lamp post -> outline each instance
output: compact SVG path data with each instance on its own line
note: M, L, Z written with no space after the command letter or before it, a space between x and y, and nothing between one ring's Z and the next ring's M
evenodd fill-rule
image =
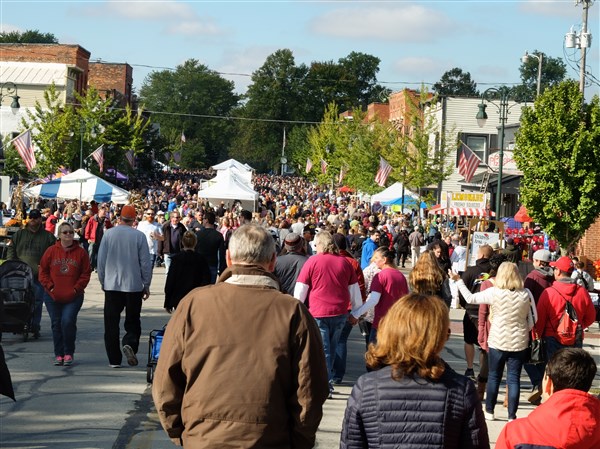
M526 51L524 55L521 59L522 63L527 63L529 59L529 57L533 57L537 59L538 59L538 64L537 85L537 92L536 97L540 96L541 84L542 63L543 59L543 53L535 54L530 54Z
M483 102L486 101L496 107L499 113L500 129L499 161L498 176L498 182L496 198L496 220L501 218L501 201L503 166L505 127L508 111L519 103L516 103L509 107L508 102L509 101L508 97L509 93L508 89L500 89L491 87L485 90L482 94L482 100L478 107L479 109L476 118L479 123L484 124L488 117L486 110L487 104ZM488 94L497 94L499 97L499 102L490 99Z
M16 85L12 82L6 82L0 85L0 103L2 102L5 96L10 96L13 100L11 104L11 108L14 112L18 111L20 107L19 100L20 97L16 94L18 90ZM3 92L6 88L6 93Z

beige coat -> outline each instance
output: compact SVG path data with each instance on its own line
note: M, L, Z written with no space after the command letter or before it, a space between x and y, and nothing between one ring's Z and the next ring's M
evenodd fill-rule
M276 279L260 268L235 266L223 274L216 285L195 289L182 300L167 326L153 383L153 396L162 425L175 444L191 448L312 448L322 415L322 406L329 392L327 371L319 330L304 305L290 296L278 292Z

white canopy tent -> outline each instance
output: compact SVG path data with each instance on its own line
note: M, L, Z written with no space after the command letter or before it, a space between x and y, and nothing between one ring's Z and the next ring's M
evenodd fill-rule
M222 177L213 184L203 189L198 192L198 197L204 199L208 200L215 205L221 201L232 206L233 202L237 200L241 202L243 208L249 210L254 211L256 207L256 203L258 199L258 193L252 189L249 185L245 184L239 177L234 174L230 173L230 175Z
M252 186L252 168L246 164L242 164L234 159L230 159L228 160L213 166L212 167L217 173L216 177L212 181L220 182L224 178L232 175L233 174L240 178L241 181L249 186Z
M371 196L371 204L378 202L382 203L392 201L403 197L403 195L413 198L418 200L419 198L417 194L405 188L403 193L403 186L401 182L396 182L381 192L377 194Z
M83 169L79 169L72 173L45 183L24 189L24 194L30 197L34 197L68 199L76 199L87 202L94 200L99 203L111 201L115 203L124 204L128 202L130 194L125 190L118 187L90 173Z

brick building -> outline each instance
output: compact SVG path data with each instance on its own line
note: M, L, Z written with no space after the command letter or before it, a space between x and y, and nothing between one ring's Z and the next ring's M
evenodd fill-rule
M128 63L107 63L99 61L90 63L89 78L88 85L94 87L100 94L103 98L110 97L116 100L121 106L132 105L132 99L133 69Z
M579 256L585 256L588 262L586 267L588 272L594 276L594 270L590 263L600 259L600 217L598 217L595 222L586 232L581 240L577 243L576 254ZM600 278L600 273L596 273L596 278Z

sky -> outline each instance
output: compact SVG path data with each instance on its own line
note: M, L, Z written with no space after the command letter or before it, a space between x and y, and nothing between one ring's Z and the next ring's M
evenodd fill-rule
M92 61L127 63L133 67L134 87L138 92L148 74L154 70L173 69L188 59L195 59L234 82L237 93L244 93L251 80L249 76L264 63L267 56L284 47L292 50L296 64L337 60L354 51L370 54L381 59L378 81L393 91L433 84L448 70L457 67L470 73L480 92L489 87L520 83L519 68L524 51L540 51L552 57L561 57L567 65L567 76L578 80L580 50L564 48L564 37L571 27L577 32L581 32L583 7L572 0L542 1L460 1L450 0L428 1L300 1L152 1L144 0L54 1L0 0L0 31L35 29L55 34L61 44L77 44L90 51ZM593 36L587 59L588 70L600 80L600 5L597 1L589 10L588 30ZM586 98L599 92L598 83L586 87Z

